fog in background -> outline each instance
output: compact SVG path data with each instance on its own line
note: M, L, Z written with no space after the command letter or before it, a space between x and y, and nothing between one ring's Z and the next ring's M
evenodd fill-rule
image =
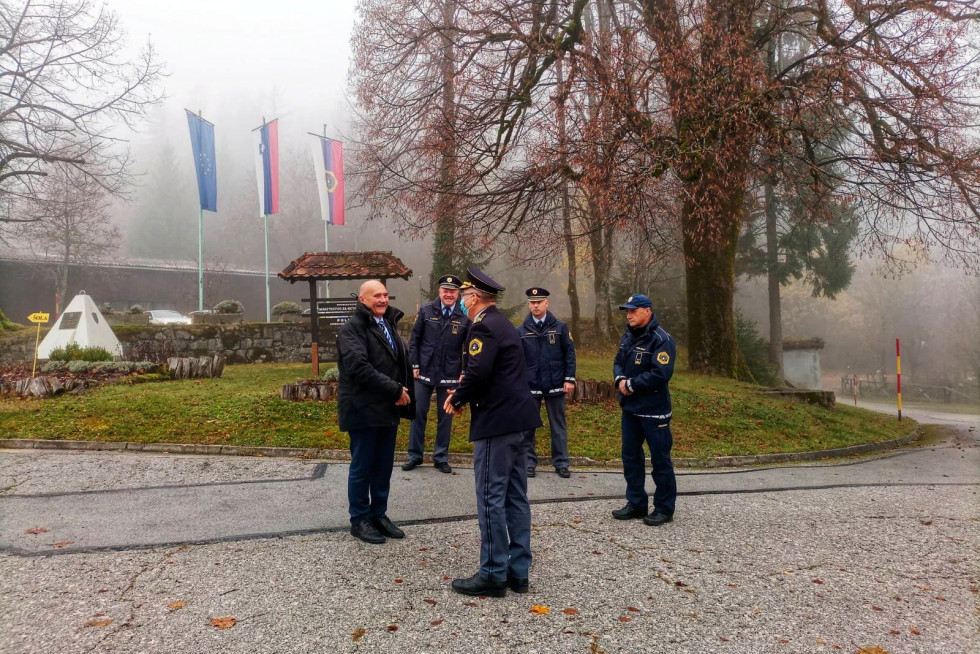
M218 184L218 213L204 212L205 269L264 269L263 232L258 206L251 131L265 120L279 118L281 214L270 217L270 270L274 274L306 250L324 250L324 224L320 218L308 131L347 141L352 110L346 94L350 36L355 17L354 0L281 0L274 4L225 0L153 2L146 0L117 0L106 5L118 15L134 53L150 39L170 75L163 82L168 97L136 134L119 134L128 140L139 181L129 202L115 202L111 215L123 234L117 257L197 263L198 199L185 108L201 114L215 125ZM834 301L810 297L809 287L799 284L783 289L784 338L822 337L827 344L821 355L824 372L865 374L880 369L893 375L895 337L903 342L903 374L933 381L975 375L980 368L980 280L959 270L924 264L897 280L879 271L879 261L860 259L852 286ZM391 280L396 305L411 314L424 296L431 256L431 234L405 233L366 207L347 205L347 226L330 228L330 250L391 250L415 272L409 281ZM508 287L502 305L522 305L524 288L541 284L552 291L551 309L562 318L569 315L565 265L560 257L542 258L536 267L517 263L507 256L510 243L503 237L487 270ZM736 303L764 337L769 332L765 280L739 280ZM657 312L666 305L677 308L677 281L630 290L651 294ZM579 283L584 321L590 322L595 303L585 271ZM353 283L331 285L335 297L357 290ZM682 328L665 320L664 326L683 340ZM297 301L307 292L301 283L293 289Z

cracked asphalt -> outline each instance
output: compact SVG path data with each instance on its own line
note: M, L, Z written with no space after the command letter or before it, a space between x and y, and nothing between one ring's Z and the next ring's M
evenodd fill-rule
M623 481L618 471L579 470L567 481L545 471L531 482L534 557L530 593L500 599L463 597L450 592L449 580L476 570L479 544L470 468L445 476L430 466L408 473L395 469L390 516L406 527L407 539L369 547L346 533L345 464L317 461L100 452L0 450L0 646L4 654L60 652L386 652L396 649L423 652L853 652L874 646L891 653L980 652L980 537L980 460L975 417L953 417L948 441L861 460L817 465L681 472L676 522L659 528L613 520L608 512L622 505ZM220 629L211 621L231 617L234 625Z

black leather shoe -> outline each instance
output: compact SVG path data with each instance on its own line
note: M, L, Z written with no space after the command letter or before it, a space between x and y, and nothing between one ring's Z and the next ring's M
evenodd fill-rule
M644 525L653 526L660 526L667 523L672 522L672 515L668 515L664 513L655 511L655 512L643 518Z
M563 467L555 469L559 477L564 478L570 478L570 472L568 468Z
M404 471L410 471L421 465L422 462L417 460L409 460L402 464L401 469Z
M351 534L365 543L374 544L382 544L386 543L386 538L374 526L369 520L364 520L351 526Z
M646 518L647 514L647 510L634 507L628 504L620 509L612 511L613 517L620 520L624 520Z
M382 534L387 537L399 539L406 537L404 531L398 527L385 515L375 518L371 520L371 524Z
M469 578L463 579L453 579L451 586L454 591L462 594L474 596L504 597L506 594L507 582L493 582L485 579L478 573Z
M512 591L521 594L527 593L529 589L529 582L528 578L524 578L508 577L506 583L508 587Z
M435 468L444 473L452 473L452 468L448 462L439 462L435 464Z
M528 478L532 478L536 476L536 469L533 467L529 467L527 470L527 476Z

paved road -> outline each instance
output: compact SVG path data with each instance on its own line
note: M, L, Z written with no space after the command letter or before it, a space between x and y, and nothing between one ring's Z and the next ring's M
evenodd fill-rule
M447 578L471 574L477 565L478 543L471 469L447 476L429 467L394 474L390 515L407 527L407 540L367 547L346 534L345 465L331 462L142 454L0 450L0 652L245 652L382 651L655 652L851 652L874 644L889 652L980 652L977 633L980 455L973 417L950 417L958 432L945 443L855 462L680 473L677 521L660 529L612 520L608 512L622 504L622 475L611 471L577 471L569 481L546 472L530 482L534 520L532 592L499 600L462 598L449 592ZM229 629L209 626L211 619L230 616L238 621Z

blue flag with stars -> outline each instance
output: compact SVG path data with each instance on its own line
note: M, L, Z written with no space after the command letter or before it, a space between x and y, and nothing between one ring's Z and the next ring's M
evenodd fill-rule
M214 125L188 110L187 114L198 185L201 209L216 212L217 208L217 184L214 135Z

